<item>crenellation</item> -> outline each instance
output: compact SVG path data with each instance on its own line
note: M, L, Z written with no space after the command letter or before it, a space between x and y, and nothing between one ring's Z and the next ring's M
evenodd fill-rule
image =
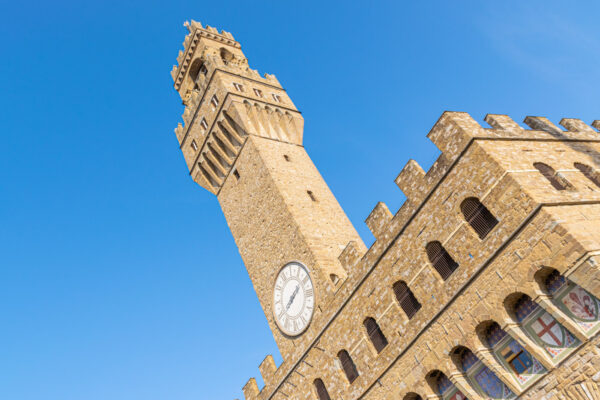
M264 381L265 387L269 387L275 383L274 378L275 380L275 376L277 369L277 367L273 358L272 355L268 354L259 366L259 370Z
M498 114L487 114L484 119L493 129L507 131L512 133L518 136L522 135L524 129L518 124L510 117L506 115Z
M564 118L560 120L560 125L562 126L570 132L585 132L594 134L596 133L589 125L585 124L582 120L578 119L568 118Z
M246 400L254 400L258 399L260 392L258 385L255 378L250 378L246 384L244 385L243 390L242 388Z
M528 116L524 119L524 123L529 126L533 130L537 130L547 132L554 136L560 138L564 137L564 131L558 127L547 118L545 117L532 116Z
M365 221L368 227L377 240L386 233L386 229L393 216L386 205L382 202L378 202L377 204Z
M421 202L426 194L430 189L430 183L426 179L426 175L423 169L416 161L411 159L407 163L399 174L395 180L396 185L401 189L407 199L410 199L415 202Z
M338 259L341 264L348 273L351 273L362 259L366 252L366 248L362 242L350 241L338 257Z
M600 120L595 120L592 122L592 126L598 130L599 132L600 130Z
M480 136L486 136L484 130L469 114L462 112L447 112L443 113L439 120L436 123L427 136L438 148L443 153L445 158L453 163L461 154L470 142L473 137Z

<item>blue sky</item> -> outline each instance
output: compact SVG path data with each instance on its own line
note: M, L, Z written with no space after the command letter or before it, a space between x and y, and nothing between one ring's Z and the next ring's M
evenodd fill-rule
M276 74L305 117L305 147L362 236L369 245L373 239L363 221L377 201L385 201L394 213L404 200L393 179L411 157L427 169L440 153L424 136L444 110L467 111L481 122L486 113L507 113L520 123L526 115L543 115L557 122L563 117L599 120L600 44L597 1L416 2L155 1L37 2L3 2L0 14L0 132L2 139L0 169L0 398L15 400L177 400L242 398L241 388L250 376L260 377L257 366L268 352L280 359L263 314L215 197L191 182L173 132L183 110L169 73L186 32L181 23L192 18L234 33L255 69Z

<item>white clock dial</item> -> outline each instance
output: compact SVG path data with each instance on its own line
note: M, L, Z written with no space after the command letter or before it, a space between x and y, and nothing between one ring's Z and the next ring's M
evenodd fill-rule
M282 332L289 336L296 336L302 333L308 326L312 318L315 301L313 284L307 269L304 265L298 262L291 262L282 268L277 277L275 283L273 298L273 311L275 320Z

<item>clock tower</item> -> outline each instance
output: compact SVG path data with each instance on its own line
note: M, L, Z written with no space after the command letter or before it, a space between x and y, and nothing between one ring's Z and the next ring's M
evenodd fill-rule
M189 32L171 75L185 106L184 122L174 129L193 181L216 195L239 250L276 341L284 359L299 347L305 347L319 332L326 322L322 312L348 274L337 258L351 240L364 247L360 238L303 147L303 118L274 75L261 76L250 67L240 45L229 33L193 21L187 25Z

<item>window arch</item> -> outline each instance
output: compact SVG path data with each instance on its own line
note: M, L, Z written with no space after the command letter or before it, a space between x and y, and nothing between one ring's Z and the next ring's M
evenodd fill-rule
M576 162L575 161L574 166L576 168L584 174L584 176L594 183L597 187L600 187L600 173L598 173L595 169L590 166L586 164Z
M521 388L529 386L537 377L546 372L545 367L515 340L502 329L494 320L480 325L477 330L482 337L483 343L490 348L494 356L507 372L515 378Z
M421 305L412 292L406 283L402 281L397 281L399 282L394 283L393 288L394 293L399 304L406 314L410 320L421 307Z
M363 324L367 332L368 337L378 353L379 353L387 346L388 342L386 338L374 318L369 317L364 320Z
M340 361L343 370L349 382L353 383L355 379L359 376L357 369L349 353L345 350L338 351L338 357Z
M460 208L466 221L468 222L478 235L480 239L485 238L490 231L495 227L498 221L490 211L475 197L471 197L464 200L461 204Z
M438 370L434 370L426 376L426 380L434 391L436 393L442 396L443 399L468 399L447 377L444 373Z
M199 74L202 70L204 74L206 70L206 68L203 62L200 58L197 58L191 65L189 71L189 75L192 80L192 83L196 81Z
M403 400L422 400L422 397L416 393L412 392L410 392L405 396Z
M553 168L546 164L539 162L532 164L551 184L555 189L560 190L572 189L573 187L570 182L556 172Z
M512 304L511 312L527 336L533 340L533 342L545 350L552 359L559 361L563 359L579 345L580 341L567 329L549 313L542 308L527 295L517 293L505 299L505 304Z
M320 378L318 378L314 380L314 385L317 392L317 397L318 395L319 400L331 400L331 399L326 388L324 383L323 382Z
M436 270L445 281L448 277L457 269L458 265L450 255L444 248L439 241L435 241L427 244L426 249L427 255L430 261Z
M568 316L589 336L593 335L600 330L600 300L578 285L564 277L555 269L547 269L541 281L542 286L552 297L552 302ZM542 269L539 273L544 273Z
M225 65L226 65L234 59L234 55L230 51L225 48L221 48L219 53L222 60Z
M482 397L493 399L513 399L516 397L509 387L502 382L493 371L490 370L472 351L463 346L459 346L452 351L451 356L454 363L465 375L468 381Z

